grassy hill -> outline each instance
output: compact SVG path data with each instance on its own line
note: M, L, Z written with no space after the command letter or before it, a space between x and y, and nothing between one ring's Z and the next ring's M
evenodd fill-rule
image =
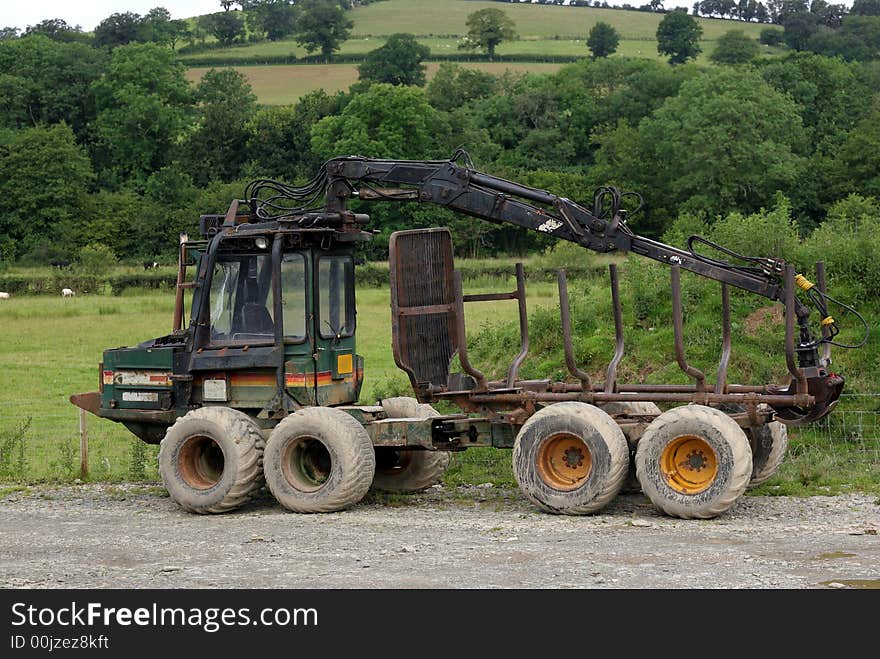
M361 55L381 46L390 34L404 32L416 35L419 41L429 47L433 57L464 54L457 47L459 39L467 33L466 21L469 14L487 7L502 9L515 22L518 40L502 43L497 49L498 55L536 60L501 66L484 62L474 66L500 73L504 68L543 72L556 70L551 59L589 56L584 40L595 23L603 21L615 27L621 36L617 56L643 57L661 59L657 52L655 33L663 15L644 12L521 3L500 3L475 0L387 0L352 9L350 15L354 22L351 38L342 45L339 55ZM254 43L181 54L180 58L190 69L189 78L196 81L209 66L242 66L261 102L269 104L291 103L304 93L317 88L329 91L344 90L357 79L357 65L353 63L291 67L278 61L284 58L303 58L309 54L292 40ZM716 19L702 19L703 35L701 62L714 49L717 38L730 29L740 29L756 39L766 25ZM429 76L437 69L429 65Z

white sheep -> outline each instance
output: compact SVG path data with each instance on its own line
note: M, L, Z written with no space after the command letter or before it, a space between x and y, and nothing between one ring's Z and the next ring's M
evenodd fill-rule
M61 292L62 297L73 297L75 294L73 290L69 288L63 288Z
M11 297L10 293L6 292L0 292L0 299L8 299Z

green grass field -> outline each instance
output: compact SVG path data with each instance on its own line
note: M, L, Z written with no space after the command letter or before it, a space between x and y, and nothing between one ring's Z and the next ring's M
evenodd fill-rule
M357 64L311 64L309 65L285 65L232 67L245 75L260 103L271 105L292 104L304 94L317 89L322 89L331 94L338 91L347 91L350 86L358 80ZM562 64L544 63L499 63L462 63L462 66L500 74L507 70L518 72L553 73L558 70ZM188 79L197 83L209 69L202 67L188 69L186 74ZM428 80L431 79L439 67L438 63L430 62L426 64Z
M390 34L404 32L416 35L421 43L429 47L433 56L463 54L457 47L459 39L467 32L466 22L468 14L486 7L500 8L512 18L517 26L518 39L498 45L497 54L542 58L557 56L590 56L584 40L597 21L607 22L617 29L622 38L614 57L634 57L663 60L656 47L656 29L663 15L643 12L514 3L502 5L472 0L387 0L356 8L349 13L355 24L350 38L338 50L341 55L364 54L381 46ZM181 62L237 59L248 65L239 68L247 75L261 104L291 104L306 92L321 88L329 92L344 91L357 80L357 64L273 65L265 63L270 58L293 56L301 58L309 54L292 39L273 42L261 42L180 55ZM703 28L702 51L696 62L706 64L719 36L730 29L740 29L755 38L766 25L716 19L698 19ZM517 63L470 63L465 65L496 73L509 70L545 73L555 72L561 64L543 62ZM209 69L201 66L188 68L187 77L195 82ZM439 65L428 63L428 77L432 76ZM779 49L766 49L766 57L777 53Z
M516 31L521 38L537 37L542 38L566 37L583 38L597 22L602 21L612 25L624 39L654 39L658 25L664 15L644 12L521 3L500 4L475 0L387 0L356 8L350 13L354 23L353 36L386 36L396 32L404 32L422 36L443 35L464 35L467 31L466 21L469 14L484 8L501 9L514 21ZM714 40L729 29L741 29L757 38L764 25L725 20L697 18L703 28L703 39Z

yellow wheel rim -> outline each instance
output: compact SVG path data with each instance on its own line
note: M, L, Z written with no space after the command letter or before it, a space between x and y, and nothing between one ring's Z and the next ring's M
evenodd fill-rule
M661 457L661 466L670 487L683 494L696 494L702 492L711 486L717 476L718 466L717 456L710 444L701 437L690 435L678 436L664 448Z
M538 472L544 483L555 489L563 491L571 491L580 486L590 473L592 462L590 450L580 437L566 433L560 433L552 436L545 440L538 449L536 462Z

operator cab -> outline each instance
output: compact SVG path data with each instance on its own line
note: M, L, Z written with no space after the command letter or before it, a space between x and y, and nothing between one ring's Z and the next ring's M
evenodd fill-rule
M245 410L252 409L264 419L279 418L299 406L354 404L358 399L363 379L363 360L355 351L356 316L354 270L356 243L370 236L361 231L347 232L334 228L288 228L274 223L250 224L248 216L236 217L236 231L223 231L222 216L202 216L203 240L191 242L191 258L197 264L195 282L185 285L193 288L188 350L175 371L193 376L188 404L222 404ZM175 328L177 334L185 333L180 310L180 321ZM189 259L181 257L182 271Z

